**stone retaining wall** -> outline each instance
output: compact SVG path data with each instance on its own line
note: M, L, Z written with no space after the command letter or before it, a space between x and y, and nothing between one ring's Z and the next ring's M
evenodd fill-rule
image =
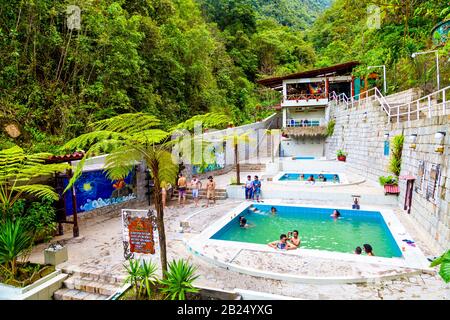
M348 152L347 161L347 168L351 171L377 183L379 176L393 175L388 171L389 157L384 155L384 146L386 140L392 141L393 136L404 133L405 141L403 150L401 175L414 175L417 180L420 161L424 161L426 167L436 164L440 165L441 177L436 194L438 199L427 199L422 191L413 191L411 217L417 222L417 226L430 245L437 253L449 248L450 240L450 212L449 208L450 196L450 173L448 169L450 165L450 147L449 117L434 117L411 122L409 126L407 122L398 123L387 123L387 116L378 103L371 100L357 108L351 109L346 109L342 106L331 106L330 116L336 120L334 134L326 140L326 154L328 159L336 159L336 150L341 149ZM443 154L435 152L436 144L434 136L438 131L447 132L444 143L445 149ZM398 205L402 207L405 201L406 181L400 181L400 194L398 198ZM416 149L410 149L410 134L417 134ZM428 174L422 183L427 186L432 180ZM389 138L385 139L385 134L389 134Z

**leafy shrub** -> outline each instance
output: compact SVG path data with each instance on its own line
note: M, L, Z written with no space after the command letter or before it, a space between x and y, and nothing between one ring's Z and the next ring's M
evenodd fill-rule
M329 121L327 127L327 131L326 133L327 137L331 137L333 135L336 122L333 118L332 120Z
M398 183L398 181L396 177L390 176L384 177L386 176L380 176L379 178L379 182L383 187L388 184L397 185Z
M6 268L10 271L12 276L15 277L17 273L17 259L28 251L32 245L32 238L20 218L14 220L8 219L3 223L0 224L0 264L6 264Z
M446 283L450 282L450 250L448 250L448 251L438 258L431 263L430 267L434 267L440 265L440 269L439 274Z
M401 170L401 163L402 153L404 141L404 136L402 135L396 135L392 140L392 154L389 165L389 171L393 173L397 178L400 174Z
M40 201L36 202L32 202L26 209L22 216L23 223L25 228L33 232L35 241L48 241L54 234L57 229L56 216L56 211L53 205L53 201L47 198L44 198Z
M347 153L340 149L339 149L336 154L338 158L339 157L343 156L346 157L347 155Z
M139 259L130 259L128 265L125 265L128 275L125 280L125 283L129 283L132 284L135 290L135 298L142 297L143 290L145 290L148 298L151 298L152 288L158 281L156 276L157 266L152 262Z
M173 300L186 300L186 293L195 293L199 291L198 289L193 286L193 282L199 277L194 274L197 269L182 259L181 260L169 262L169 267L165 279L161 280L161 284L165 286L160 290L165 293L167 298Z

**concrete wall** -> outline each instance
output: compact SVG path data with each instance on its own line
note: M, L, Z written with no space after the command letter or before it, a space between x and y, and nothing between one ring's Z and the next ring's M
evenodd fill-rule
M342 106L332 106L329 115L336 120L334 134L326 141L326 155L328 159L336 159L336 150L342 149L347 152L347 169L374 181L378 181L379 176L393 175L388 171L389 156L383 154L384 148L385 134L389 133L389 141L396 135L403 133L405 138L402 160L402 168L401 175L409 175L418 176L419 161L425 161L425 165L437 164L441 165L441 177L437 193L439 198L435 201L427 200L424 194L413 191L411 215L417 226L432 247L437 251L442 251L449 248L450 240L450 213L449 209L450 195L450 173L448 169L450 165L450 147L449 117L434 117L412 122L409 127L407 122L388 124L386 115L377 102L370 102L352 110L347 110ZM435 152L436 143L433 136L439 131L447 132L445 139L445 150L443 154ZM400 181L400 195L398 199L398 205L403 207L405 197L406 181ZM410 148L409 138L410 134L417 134L416 150ZM424 183L428 184L431 179L427 176ZM367 119L363 116L367 111ZM390 97L390 101L396 101Z
M288 139L283 139L281 142L281 156L285 157L300 156L312 156L320 158L324 156L324 137L297 137L293 136Z

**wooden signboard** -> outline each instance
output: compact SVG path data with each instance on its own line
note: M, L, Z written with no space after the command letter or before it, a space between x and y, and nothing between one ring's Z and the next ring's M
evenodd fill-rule
M155 245L155 238L157 239L156 217L153 210L122 209L122 230L124 250L124 256L126 260L136 258L141 258L146 259L155 253L156 246Z
M153 235L153 228L152 221L148 218L141 218L137 217L133 218L129 217L129 222L128 227L130 248L130 252L134 253L153 254L155 253Z

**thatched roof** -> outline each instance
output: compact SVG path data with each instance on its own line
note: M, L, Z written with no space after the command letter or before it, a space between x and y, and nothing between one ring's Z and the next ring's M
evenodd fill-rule
M327 128L323 126L318 126L314 127L292 127L284 128L282 132L290 136L301 136L299 137L306 136L304 137L313 136L326 136L327 134Z

